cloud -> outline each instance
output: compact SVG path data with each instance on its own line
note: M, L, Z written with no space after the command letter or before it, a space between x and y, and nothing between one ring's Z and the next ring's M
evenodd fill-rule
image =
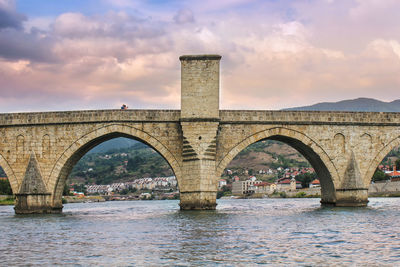
M15 7L15 1L11 0L0 0L0 57L7 59L15 60L24 59L40 61L49 61L54 60L51 56L51 40L47 37L46 33L35 28L33 28L28 32L24 32L23 24L27 19L25 15L17 13Z
M100 16L86 16L80 13L65 13L57 17L53 26L54 30L54 34L58 35L62 37L79 39L89 37L111 37L120 39L133 38L149 38L156 37L163 34L163 27L155 21L152 21L151 18L144 19L133 16L123 12L115 12L111 11L104 15Z
M56 18L53 24L48 31L40 31L34 28L19 31L13 30L0 32L0 55L0 71L0 82L2 86L0 97L4 101L3 109L17 109L22 106L10 104L24 97L29 97L29 103L46 103L44 108L41 104L40 109L68 109L75 106L98 108L105 107L110 108L119 106L118 102L137 103L146 103L155 107L169 107L174 106L178 108L175 96L179 90L179 86L176 82L179 78L179 60L170 52L173 45L158 22L150 19L140 19L122 12L110 12L101 16L86 16L80 13L65 13Z
M25 59L37 61L43 61L48 62L56 60L52 54L52 50L53 40L44 33L40 31L34 30L28 33L14 29L6 29L0 32L0 57L7 59L15 59L13 60Z
M15 7L15 1L13 0L0 0L0 30L3 29L9 28L20 29L22 28L22 22L26 20L25 16L16 12Z
M218 53L222 55L221 68L221 104L223 108L275 109L359 97L373 97L384 100L392 100L398 96L400 65L400 30L393 26L400 23L399 19L390 13L390 18L383 18L385 11L376 19L386 27L376 27L370 16L375 3L371 0L369 6L362 1L260 1L257 9L252 8L256 1L233 0L214 3L206 2L202 10L195 7L196 15L184 4L172 8L159 16L146 16L146 8L140 14L114 9L104 14L60 13L53 21L29 20L23 24L25 28L11 27L0 29L0 111L59 110L98 108L118 108L122 102L133 108L179 108L180 98L180 64L178 57L183 54ZM382 10L395 9L397 3L387 1ZM118 6L126 6L130 2L120 1ZM141 0L140 8L147 2ZM34 26L43 25L40 30Z
M173 17L173 20L178 24L192 23L196 20L194 20L194 16L192 11L188 9L180 9L177 14Z

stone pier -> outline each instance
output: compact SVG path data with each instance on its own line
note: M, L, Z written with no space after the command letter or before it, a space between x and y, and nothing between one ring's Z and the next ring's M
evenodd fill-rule
M215 209L216 205L217 184L216 175L216 141L219 122L219 63L222 56L214 55L199 55L197 56L181 56L181 124L183 135L182 166L182 182L180 185L180 207L182 210L193 209Z

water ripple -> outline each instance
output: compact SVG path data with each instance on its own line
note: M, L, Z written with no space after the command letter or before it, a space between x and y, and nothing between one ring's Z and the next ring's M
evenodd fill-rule
M400 215L400 198L372 198L367 208L328 208L320 207L318 199L270 199L248 200L219 200L217 211L178 211L178 201L145 201L66 204L62 215L43 215L21 216L15 215L12 206L0 206L0 265L26 266L63 265L86 266L90 265L103 266L153 266L157 265L190 266L218 265L223 266L251 266L256 265L293 266L395 266L400 264L400 231L397 222Z

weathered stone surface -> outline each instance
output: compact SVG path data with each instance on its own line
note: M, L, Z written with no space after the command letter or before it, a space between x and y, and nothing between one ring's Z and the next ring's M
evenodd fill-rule
M180 58L182 63L181 108L181 125L183 136L182 164L181 166L183 178L179 186L181 194L180 201L180 207L182 210L189 209L215 209L216 205L217 182L216 175L216 142L219 123L219 64L220 56L211 55L205 56L184 56Z
M47 194L49 193L46 188L43 182L37 162L34 154L31 154L22 184L18 193L19 194Z
M216 191L211 192L203 191L198 191L196 192L181 192L180 195L181 203L180 201L180 206L181 210L213 210L217 207L216 200Z
M144 142L151 146L167 160L176 175L181 193L181 209L214 209L216 204L217 181L223 170L238 153L250 144L261 140L270 139L284 142L295 148L306 157L315 169L321 181L321 203L352 206L366 205L368 186L377 166L392 149L400 144L400 113L291 111L267 111L219 110L219 56L187 56L182 58L182 112L178 110L108 110L22 113L0 114L0 164L8 176L13 192L18 192L16 208L28 212L60 212L62 207L61 197L66 178L77 161L91 148L107 140L117 137L128 137ZM32 160L32 153L36 156Z
M351 189L363 189L365 188L361 178L361 174L353 151L352 153L351 151L351 155L346 169L343 178L342 183L340 187L348 190Z
M62 207L58 208L53 208L50 204L50 200L51 194L47 190L42 179L35 155L31 154L22 184L18 193L19 194L15 194L16 198L15 212L18 214L45 213L56 213L61 212Z
M336 201L334 204L335 206L346 207L363 207L367 205L368 201L368 189L338 189L336 192Z
M197 119L202 118L219 118L219 62L222 56L214 55L201 55L197 56L181 56L180 58L182 67L181 70L181 119L193 118Z

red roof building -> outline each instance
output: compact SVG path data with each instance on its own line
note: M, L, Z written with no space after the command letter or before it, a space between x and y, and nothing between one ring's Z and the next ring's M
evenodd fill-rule
M396 166L393 166L393 171L387 174L391 177L391 181L400 181L400 171L399 173L396 169Z
M316 187L320 187L320 181L317 179L316 179L312 181L309 185L310 188Z

